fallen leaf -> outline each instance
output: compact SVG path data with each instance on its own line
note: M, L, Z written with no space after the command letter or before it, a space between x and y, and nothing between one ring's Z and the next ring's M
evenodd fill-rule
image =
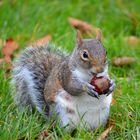
M6 63L11 63L12 61L10 56L5 56L4 59Z
M95 139L97 140L105 140L105 139L110 131L111 131L114 126L115 125L111 125L111 126L106 129L106 130L101 133L102 134Z
M4 58L0 58L0 64L4 63L9 64L12 62L11 57L9 56L5 56Z
M36 140L43 140L48 137L50 132L47 130L45 130L39 134L35 139ZM48 140L51 140L51 138L48 138Z
M111 105L115 105L117 102L113 97L112 100Z
M79 20L71 17L69 18L68 19L68 20L70 24L71 25L75 28L79 30L83 33L91 32L95 32L95 28L91 25L86 22L85 22L81 20Z
M2 53L4 56L10 56L11 58L11 56L16 49L20 47L19 46L17 42L16 42L11 38L10 38L6 40Z
M130 45L135 46L140 44L140 38L139 38L135 36L130 36L125 38L126 42Z
M132 57L122 56L124 57L114 57L112 60L112 64L115 66L119 66L117 67L128 65L130 65L136 62L136 59Z
M12 58L11 58L13 53L19 46L17 42L16 42L11 38L7 39L6 41L2 41L0 45L2 45L2 52L3 58L0 58L0 68L5 71L5 77L6 79L9 75L12 68Z
M33 43L32 42L30 46L34 47L39 46L46 46L48 44L52 37L50 36L52 35L47 35L43 37L37 40L37 41Z

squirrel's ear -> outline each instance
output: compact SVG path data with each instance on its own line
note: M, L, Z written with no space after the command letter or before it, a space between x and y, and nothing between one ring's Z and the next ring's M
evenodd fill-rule
M77 43L76 41L78 47L82 46L83 43L80 31L78 29L76 39Z
M102 34L101 29L97 28L96 31L96 39L100 41L102 40Z

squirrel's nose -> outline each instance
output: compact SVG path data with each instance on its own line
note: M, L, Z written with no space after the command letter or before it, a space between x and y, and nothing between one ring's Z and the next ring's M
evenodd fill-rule
M91 69L91 73L94 75L104 72L104 68L99 66L96 66L95 68L95 66Z
M101 67L96 67L95 70L96 68L96 73L102 73L104 69Z

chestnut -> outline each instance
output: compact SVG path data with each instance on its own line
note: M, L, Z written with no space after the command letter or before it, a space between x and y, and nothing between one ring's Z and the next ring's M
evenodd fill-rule
M102 76L98 77L94 76L92 79L90 84L94 86L96 91L100 94L106 94L109 90L110 84L110 80L105 77Z

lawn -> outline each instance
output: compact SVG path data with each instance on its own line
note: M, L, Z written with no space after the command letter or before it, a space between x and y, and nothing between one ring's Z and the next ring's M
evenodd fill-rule
M132 140L140 139L140 44L132 45L126 42L126 37L131 36L136 36L140 39L140 1L138 0L133 1L125 0L106 0L102 1L92 0L85 1L81 0L64 0L42 0L38 1L30 0L0 0L0 40L5 40L8 38L12 38L18 42L20 46L18 50L14 52L14 57L30 43L48 34L52 34L52 42L56 45L61 47L71 52L75 44L75 39L76 31L68 24L68 17L73 17L87 22L94 26L101 28L103 35L103 43L107 51L108 58L110 62L109 69L110 76L116 81L116 87L114 93L114 97L115 102L111 107L110 118L114 123L114 127L109 133L107 138L113 140L125 140L123 139ZM13 101L11 93L10 82L11 76L5 78L6 70L0 69L0 140L16 140L19 138L25 137L29 139L34 139L41 131L45 130L49 127L41 115L37 112L28 115L27 111L23 112L19 111ZM95 132L88 132L84 130L78 131L73 137L68 133L64 133L59 128L51 133L49 137L54 140L57 139L80 139L87 140L96 139L106 128L99 127ZM114 56L130 56L135 58L138 61L130 66L116 67L112 65L111 61ZM2 47L0 43L0 51ZM1 51L0 56L2 57Z

